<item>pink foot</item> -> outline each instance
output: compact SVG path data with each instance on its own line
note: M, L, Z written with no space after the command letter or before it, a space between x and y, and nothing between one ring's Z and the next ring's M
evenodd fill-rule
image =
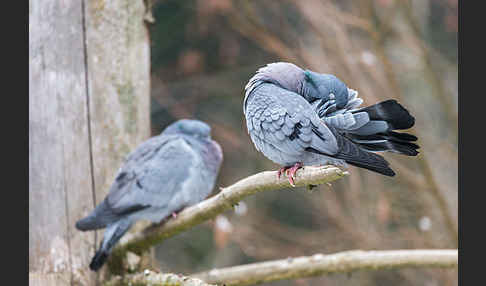
M294 187L295 187L295 183L294 182L295 178L295 174L297 170L303 166L303 164L299 162L289 167L283 167L279 169L277 175L277 179L280 179L281 175L285 172L288 178L290 184Z
M299 163L294 164L291 168L286 170L286 174L288 178L289 182L291 185L291 186L295 187L295 183L294 182L295 178L295 174L297 170L303 166L303 164L298 162Z
M280 179L281 175L290 167L283 167L279 169L277 175L277 179Z
M175 212L174 213L173 211L172 216L174 219L177 217L177 213Z

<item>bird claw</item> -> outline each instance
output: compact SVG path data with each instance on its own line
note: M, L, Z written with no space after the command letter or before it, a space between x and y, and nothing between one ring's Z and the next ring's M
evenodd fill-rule
M277 175L277 179L280 179L281 175L285 172L286 175L291 186L294 187L296 186L294 181L295 179L295 175L297 170L303 166L303 164L301 163L297 163L290 167L283 167L279 169Z
M280 178L282 174L282 172L283 174L285 170L289 168L287 167L283 167L279 169L277 175L277 179L281 179Z
M294 179L295 171L293 172L291 171L293 167L291 168L286 170L286 174L288 178L288 180L291 186L294 187L295 187Z

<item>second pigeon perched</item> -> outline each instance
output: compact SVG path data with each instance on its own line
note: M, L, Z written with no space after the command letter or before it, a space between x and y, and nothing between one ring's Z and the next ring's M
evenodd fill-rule
M76 229L83 231L105 228L103 240L99 249L90 263L90 269L97 271L105 262L113 247L118 241L129 229L135 221L143 219L158 223L162 220L186 207L199 202L206 198L212 191L222 162L222 150L218 143L212 140L210 136L210 127L201 121L184 119L171 124L159 135L151 138L137 147L133 152L129 154L115 179L106 198L86 217L76 223Z
M290 184L294 185L294 173L303 165L331 164L343 166L347 163L393 177L395 173L384 158L373 152L380 151L389 151L412 156L417 155L418 146L411 142L417 139L414 135L392 131L396 129L406 129L413 126L415 120L397 101L391 100L360 109L354 109L363 102L357 96L357 92L349 88L341 81L333 75L316 73L308 70L304 70L290 63L279 62L270 64L258 70L245 87L244 112L250 136L256 148L272 161L283 166L278 174L287 169Z

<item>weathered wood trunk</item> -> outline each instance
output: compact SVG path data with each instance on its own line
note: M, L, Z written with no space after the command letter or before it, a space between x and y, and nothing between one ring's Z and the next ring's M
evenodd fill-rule
M144 23L145 6L143 0L95 1L30 1L29 6L29 280L31 285L94 285L98 276L89 270L88 265L97 245L94 232L80 232L74 228L75 222L87 214L105 196L124 155L149 136L149 95L150 59L148 30Z

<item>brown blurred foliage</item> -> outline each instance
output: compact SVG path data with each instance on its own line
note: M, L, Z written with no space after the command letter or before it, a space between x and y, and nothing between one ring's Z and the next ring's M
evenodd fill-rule
M277 1L185 0L160 0L154 6L155 23L150 26L152 46L152 133L157 134L171 122L180 118L197 118L207 122L213 127L213 136L223 147L225 160L216 186L227 186L250 174L279 167L256 151L247 133L242 108L245 84L258 68L270 62L287 61L315 71L335 74L351 88L358 90L366 105L390 98L398 99L416 117L416 126L410 131L419 137L420 155L412 158L393 154L384 154L398 175L390 178L350 166L351 175L330 186L321 186L311 193L299 188L259 194L246 200L233 212L224 214L224 218L209 222L168 240L156 248L161 270L188 274L212 268L287 257L356 249L381 249L457 248L457 171L457 101L458 95L457 36L457 0L427 0L421 1L391 0L338 1L290 0ZM276 285L457 285L457 270L409 270L362 272L351 275L338 275L269 283Z

